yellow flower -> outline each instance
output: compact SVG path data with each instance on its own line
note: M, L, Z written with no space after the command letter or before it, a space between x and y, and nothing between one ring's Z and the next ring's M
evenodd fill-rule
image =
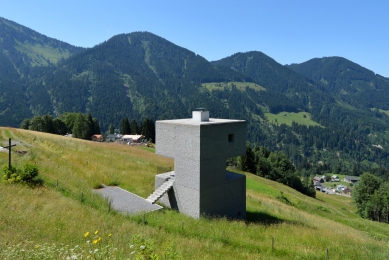
M86 232L84 235L85 239L90 233L90 232Z
M109 234L108 237L111 237L112 235L113 234Z
M98 234L98 230L97 229L94 233L96 236Z
M94 239L92 243L94 244L97 244L98 242L98 240L96 239L95 240Z

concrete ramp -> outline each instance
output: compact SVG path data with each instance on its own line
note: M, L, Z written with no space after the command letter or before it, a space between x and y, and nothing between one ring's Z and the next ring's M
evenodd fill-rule
M144 212L149 212L163 209L163 207L155 204L151 204L150 202L143 198L137 195L115 186L105 186L102 188L94 191L110 201L112 209L125 214L135 215Z

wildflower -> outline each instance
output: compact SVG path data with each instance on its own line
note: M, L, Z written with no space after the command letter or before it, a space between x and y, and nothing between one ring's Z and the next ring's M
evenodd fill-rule
M113 234L109 234L108 237L111 237L112 235Z
M88 236L90 233L91 232L86 232L84 235L85 238L88 237Z
M98 234L98 230L97 229L94 233L96 236Z
M139 249L144 249L146 247L143 245L139 247L141 248Z
M92 243L94 244L97 244L98 242L98 240L96 239L95 240L94 239Z

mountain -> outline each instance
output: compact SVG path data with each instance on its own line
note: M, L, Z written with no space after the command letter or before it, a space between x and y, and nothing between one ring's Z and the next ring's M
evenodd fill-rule
M387 97L389 94L389 79L376 74L373 72L353 62L341 57L326 57L322 58L315 58L300 64L293 64L285 66L303 75L318 84L322 85L327 91L331 93L339 100L360 109L370 109L375 108L385 110L389 110L389 102L387 102Z
M339 99L339 95L335 94L333 87L328 87L321 81L309 74L303 72L309 69L293 70L294 66L283 66L268 56L260 52L252 51L254 52L238 53L218 61L211 62L212 64L223 67L228 67L253 79L268 90L272 90L286 95L303 110L311 113L314 120L324 126L335 126L339 124L352 124L357 119L366 121L371 121L372 112L364 107L356 105L359 101L355 96L349 98L349 102ZM384 123L380 120L376 120L372 123L375 129L382 129ZM350 76L347 80L356 82L359 78ZM382 101L382 108L389 103L384 101L382 97L378 98ZM375 96L373 91L367 91L363 93ZM344 106L351 103L352 107ZM329 64L327 70L333 65ZM312 68L308 64L306 68ZM364 73L368 74L366 68ZM378 80L374 78L374 83ZM382 88L383 84L378 84ZM332 82L338 82L337 79ZM331 82L331 86L335 84ZM380 83L384 82L382 79Z
M247 119L247 139L253 143L264 146L271 150L282 150L304 174L340 169L344 172L382 166L389 167L388 159L389 139L385 133L389 126L389 118L385 113L385 102L382 98L379 106L372 107L357 105L356 96L333 91L337 88L327 75L323 81L288 66L283 66L261 52L238 53L219 61L210 62L193 52L149 32L138 32L117 35L89 49L81 49L54 40L2 18L2 38L6 45L1 47L2 62L0 72L0 125L19 126L23 119L46 114L57 116L65 112L89 112L98 119L102 130L106 131L111 123L118 128L124 116L141 122L147 117L154 120L190 117L192 110L198 107L205 107L210 110L212 117ZM381 91L387 79L373 74L377 83L373 91L365 87L364 95ZM68 54L54 61L43 56L42 48ZM327 66L333 70L333 63ZM358 80L350 77L351 82Z
M214 116L229 114L218 100L210 99L208 94L200 92L201 82L214 81L245 81L250 79L245 76L230 69L217 67L212 65L202 57L188 50L173 44L162 38L147 32L136 32L134 33L118 35L90 49L69 58L29 85L27 91L30 96L30 102L34 114L48 113L57 115L67 111L89 111L98 118L105 130L111 122L118 125L122 118L126 116L137 119L148 117L155 119L163 119L189 116L191 111L196 107L203 106L212 109Z
M213 61L212 64L219 66L229 67L236 71L241 73L250 77L262 86L266 86L267 89L287 94L292 97L297 96L293 99L299 99L298 96L310 93L318 93L317 87L312 84L307 78L280 64L270 57L261 52L255 51L243 53L237 53L233 55L217 61Z
M0 17L0 58L2 62L0 69L0 78L7 74L13 78L17 75L22 75L26 76L31 68L37 66L47 66L56 64L61 60L69 57L84 50L84 48L73 46L69 44L43 35L26 27L4 18Z
M34 79L38 76L49 66L53 66L60 61L84 50L84 48L76 47L64 42L50 38L19 24L0 17L0 115L0 125L13 126L18 126L24 118L32 116L31 109L29 105L30 99L26 94L26 88L31 83L26 83L29 77ZM37 89L36 96L39 94L45 94L40 90ZM45 101L44 95L39 100Z
M388 155L386 148L389 144L385 132L389 125L389 117L385 114L358 104L360 102L354 94L347 99L341 99L338 92L334 92L335 84L340 80L331 80L327 77L329 83L325 84L320 77L312 77L313 73L305 73L303 71L316 71L317 66L310 65L302 66L298 65L288 66L283 66L261 52L248 52L246 53L238 53L218 61L211 62L215 65L228 67L249 77L266 89L286 94L291 100L300 105L301 110L310 113L312 119L322 127L306 127L298 124L292 125L292 129L285 127L274 129L277 138L263 140L267 147L277 147L287 153L294 162L301 163L301 159L313 162L326 162L333 165L347 162L349 168L353 163L362 169L361 162L369 164L374 161L381 165L387 165L385 162ZM353 70L359 69L360 73L351 74L347 79L351 82L360 82L359 74L370 75L371 82L379 82L373 90L366 89L363 95L368 96L374 96L380 94L384 95L385 91L384 84L387 79L377 76L360 66L353 63ZM328 64L326 71L338 71L337 62ZM380 108L384 109L389 102L380 97ZM344 71L340 70L338 77L345 75ZM373 142L379 143L379 147L386 147L383 149L376 149L377 145ZM298 66L302 69L297 70Z

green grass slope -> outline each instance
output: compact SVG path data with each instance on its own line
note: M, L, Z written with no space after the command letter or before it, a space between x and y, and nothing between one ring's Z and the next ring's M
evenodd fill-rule
M47 44L42 45L40 44L29 44L23 43L16 41L17 45L16 44L15 48L22 53L25 53L31 60L30 66L46 66L51 65L46 61L50 61L53 64L57 64L59 60L67 58L73 54L67 49L56 48Z
M173 167L173 161L141 148L109 143L98 143L35 132L0 127L0 145L4 145L10 137L18 143L14 149L29 151L26 155L13 155L13 165L20 166L27 161L33 161L40 168L40 174L46 182L45 188L33 189L23 186L0 183L0 259L8 258L12 250L17 250L17 256L11 259L39 259L39 252L49 254L57 249L57 253L53 258L60 258L66 249L83 250L92 257L96 249L107 253L103 259L135 259L131 252L149 249L167 259L176 253L181 259L325 259L327 247L330 259L387 259L389 252L389 225L382 223L373 222L358 218L348 197L318 194L316 199L307 197L281 184L252 175L247 173L247 221L203 218L196 220L171 210L146 214L144 223L143 216L126 216L108 210L108 202L92 192L92 187L97 184L115 182L121 187L144 197L152 192L157 167ZM7 164L7 153L0 153L0 164ZM87 237L83 237L87 231L92 232ZM272 251L272 237L274 237L274 248ZM91 244L85 243L92 236ZM101 237L98 241L92 237Z
M247 82L225 82L219 83L215 82L211 82L209 83L202 83L202 86L206 88L210 91L219 90L223 90L226 86L226 88L231 89L233 85L234 86L238 89L241 90L245 90L247 86L248 87L254 90L260 91L264 91L267 90L263 87L255 83Z
M269 121L273 123L284 124L291 126L293 121L294 122L301 125L312 126L319 126L321 125L311 119L311 114L307 112L300 112L296 113L292 112L282 112L275 114L269 113L265 113L265 115Z

